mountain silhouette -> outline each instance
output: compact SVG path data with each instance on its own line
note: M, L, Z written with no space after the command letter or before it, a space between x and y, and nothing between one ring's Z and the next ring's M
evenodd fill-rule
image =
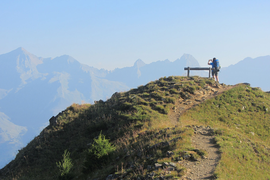
M1 157L0 166L5 165L7 159L10 161L12 157L10 154L14 154L20 148L24 146L46 126L48 125L48 119L57 114L73 103L93 103L94 100L105 99L111 96L114 92L126 90L129 88L122 83L109 81L100 77L104 71L83 65L70 56L66 55L54 58L40 58L28 52L23 48L19 48L15 50L0 56L0 76L4 78L0 78L0 117L1 121L0 128L0 136L1 142L0 144L1 154L5 159ZM14 129L18 129L18 133L14 133Z
M137 60L132 67L117 68L113 71L109 71L104 69L99 69L82 64L71 56L64 55L54 58L46 58L38 57L30 53L25 49L20 47L8 53L0 55L0 148L1 152L0 167L4 166L8 162L12 159L18 150L24 146L44 128L49 124L48 120L74 103L93 103L98 100L105 100L109 98L116 92L122 92L148 83L164 77L175 76L185 76L184 67L200 67L198 61L191 55L185 54L178 59L172 62L168 60L153 62L149 64L144 63L141 59ZM222 68L219 74L220 82L228 84L234 84L247 82L254 86L260 87L264 90L270 90L270 85L265 80L269 74L270 56L264 56L253 59L248 58L228 67ZM191 76L196 75L204 77L208 77L208 72L200 71L191 71Z
M259 87L263 89L265 91L269 91L270 89L270 84L266 82L266 78L270 76L270 70L269 72L270 62L270 56L262 56L253 59L251 58L246 58L243 60L235 64L228 67L222 68L220 72L220 81L221 81L227 84L234 84L246 82L251 84L251 86L255 87Z
M175 62L170 62L169 60L159 61L148 64L146 64L141 60L140 59L136 61L132 67L127 67L119 69L118 68L111 72L107 74L105 78L109 80L122 82L129 86L129 87L134 88L140 85L143 85L151 81L159 79L160 77L178 75L185 75L184 67L189 67L187 66L194 67L200 67L199 63L198 62L193 56L188 54L184 54L181 58L174 61ZM192 75L196 75L207 76L207 72L196 71L192 71Z

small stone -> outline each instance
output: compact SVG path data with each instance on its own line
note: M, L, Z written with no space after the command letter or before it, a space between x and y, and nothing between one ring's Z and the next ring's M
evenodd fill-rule
M155 164L155 168L157 169L162 168L162 164L156 163Z
M170 156L174 155L174 152L170 151L166 151L168 152L166 153L168 157L172 157Z
M176 168L176 163L170 162L169 165L175 168Z
M203 159L207 159L207 157L203 155L202 158Z
M191 155L187 154L182 157L185 159L189 159L191 157L189 156Z
M167 171L174 171L174 167L169 167L168 166Z
M163 162L163 166L169 166L169 163L167 162Z

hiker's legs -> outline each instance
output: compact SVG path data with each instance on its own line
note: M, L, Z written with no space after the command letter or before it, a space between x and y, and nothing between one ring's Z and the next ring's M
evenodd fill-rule
M216 82L219 82L218 73L218 71L215 71L214 74L214 78Z
M217 70L215 74L216 78L216 81L219 82L218 73L218 72Z

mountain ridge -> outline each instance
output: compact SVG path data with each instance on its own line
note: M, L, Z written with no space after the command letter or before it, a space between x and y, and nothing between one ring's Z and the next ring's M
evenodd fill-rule
M30 53L23 48L17 48L17 49L6 54L0 55L0 76L5 78L0 78L0 101L1 113L5 114L3 118L16 126L20 126L22 128L26 127L27 131L22 137L18 135L16 143L18 141L17 149L21 148L25 144L29 142L36 134L40 132L40 129L48 124L48 118L56 114L64 109L72 103L93 102L96 98L104 99L112 94L116 91L120 91L127 88L124 84L116 82L106 81L101 79L97 76L89 71L85 71L83 66L76 60L70 56L66 55L54 58L40 58ZM0 146L6 146L6 142L11 149L4 152L10 154L11 150L13 154L17 152L9 141L5 141L5 143L1 143ZM10 131L5 131L1 138L8 140L3 137L11 137ZM5 162L1 161L5 158L1 158L0 165L3 166ZM104 91L100 91L104 86L108 88ZM0 128L4 128L2 124L0 124ZM1 156L5 156L3 151ZM104 84L109 84L109 87Z
M221 157L218 161L215 173L211 172L211 177L217 177L223 179L232 179L249 174L244 178L249 179L259 178L264 179L270 176L268 171L270 148L269 136L268 107L270 107L270 95L257 88L253 88L245 84L240 84L233 86L228 86L224 84L217 86L213 80L207 78L171 76L162 78L126 92L115 93L108 101L99 101L92 105L88 104L80 105L74 104L57 115L45 129L24 148L18 153L17 158L0 171L0 176L4 179L12 176L16 179L59 179L64 178L75 179L135 179L139 178L187 179L193 177L196 172L188 164L198 167L207 160L208 153L202 149L198 149L191 144L191 138L207 129L214 138L214 145L218 147ZM91 148L97 138L102 132L116 148L115 152L108 158L98 160L92 165L86 162ZM65 150L69 150L71 159L75 167L62 176L55 164L60 161ZM173 114L179 114L177 118L172 118ZM198 175L203 178L203 170ZM251 170L258 165L256 171ZM253 117L259 118L255 122ZM90 170L86 167L91 165ZM238 171L233 170L237 167Z
M114 92L122 92L143 85L156 80L163 76L185 75L184 67L189 66L200 66L196 59L189 54L185 54L178 59L172 62L168 60L153 62L149 64L145 64L142 60L137 59L132 67L118 68L112 71L103 69L99 69L82 64L71 56L65 55L54 58L43 58L33 55L23 48L18 48L10 52L0 56L0 76L5 78L0 78L0 111L6 115L2 117L11 123L22 128L27 128L27 131L23 138L18 136L19 147L26 143L39 133L42 128L48 125L48 118L54 116L73 103L91 103L100 99L105 100L111 97ZM241 63L228 67L222 68L220 72L220 81L229 84L235 84L243 82L248 82L253 86L257 86L261 87L265 90L270 89L269 85L263 81L270 71L267 69L270 56L264 56L259 58L242 60ZM261 68L259 64L264 64L262 70L266 75L263 76L259 73L249 73ZM208 72L193 72L192 70L191 75L198 75L208 77ZM243 65L247 60L252 69L247 68ZM7 132L3 137L10 137ZM4 165L0 159L0 167ZM6 144L0 144L6 148ZM12 153L17 153L13 149Z
M222 68L220 72L220 80L225 83L228 84L235 84L244 82L248 82L249 83L253 86L262 88L265 92L270 90L270 85L267 83L265 83L265 78L269 76L270 74L269 68L270 64L270 57L269 55L267 56L262 56L255 58L246 58L239 62L235 64L228 67Z

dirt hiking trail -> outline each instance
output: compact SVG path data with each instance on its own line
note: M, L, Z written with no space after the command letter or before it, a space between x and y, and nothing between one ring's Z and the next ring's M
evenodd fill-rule
M192 138L192 146L196 149L205 150L206 154L203 158L194 161L186 160L181 161L180 164L185 167L186 167L187 171L185 175L180 180L196 180L215 179L214 172L217 165L221 157L219 150L215 142L214 136L214 130L210 127L198 126L190 124L188 125L194 128L194 134ZM175 105L176 105L172 112L169 114L169 118L174 121L177 122L182 114L189 109L203 102L208 99L212 98L234 87L235 86L228 86L224 84L219 84L221 85L216 85L212 86L208 85L202 89L194 92L194 95L185 100L181 99L178 100ZM189 124L181 124L185 126Z

